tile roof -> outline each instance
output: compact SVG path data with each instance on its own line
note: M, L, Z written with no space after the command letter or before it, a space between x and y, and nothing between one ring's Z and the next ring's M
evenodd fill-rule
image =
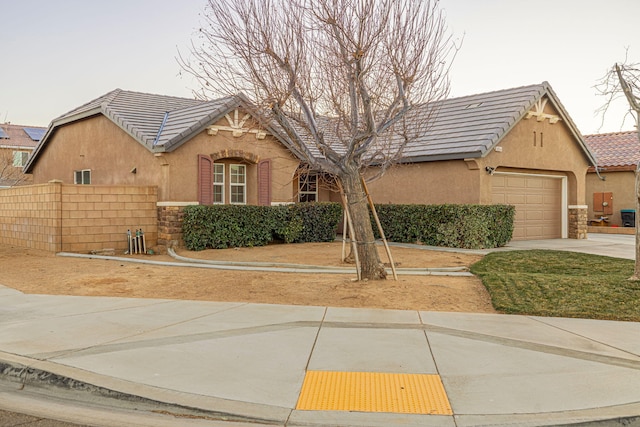
M545 95L558 111L591 162L596 163L576 127L548 83L539 84L444 100L439 102L416 107L408 113L405 121L416 136L403 148L402 161L409 162L431 161L480 157L487 155L519 120ZM140 143L153 152L171 151L238 106L252 109L250 102L242 94L208 101L149 94L116 89L77 108L53 120L45 136L26 166L26 171L30 170L41 148L57 127L98 114L105 115ZM345 150L336 134L339 128L332 119L319 118L318 123L325 123L323 129L326 140L338 153ZM379 150L393 153L401 137L398 133L388 138L379 138ZM266 127L286 145L291 147L281 127L271 123ZM314 155L320 155L320 150L308 139L307 146ZM429 118L427 126L423 124L425 116ZM435 112L436 116L428 117Z
M501 140L534 106L541 98L546 97L559 113L590 162L595 163L595 160L585 144L579 131L567 113L549 84L544 83L449 99L415 107L407 114L405 122L411 139L403 149L401 155L401 162L422 162L483 157L489 153ZM350 133L338 124L337 120L319 118L318 122L323 128L324 138L338 154L345 149L336 136L336 132ZM393 155L403 139L401 135L387 135L379 139L379 149ZM319 154L319 150L313 145L310 137L307 142L313 154Z
M7 123L0 124L0 148L12 148L33 149L38 145L40 135L47 129L43 127L18 125Z
M62 115L52 121L45 135L24 169L30 171L42 148L58 127L99 114L106 116L141 144L151 151L171 151L213 122L217 120L230 110L242 104L241 97L233 96L207 101L115 89L108 93Z
M630 166L634 168L640 161L640 139L637 131L620 132L589 135L584 136L585 141L595 155L598 167L619 167Z

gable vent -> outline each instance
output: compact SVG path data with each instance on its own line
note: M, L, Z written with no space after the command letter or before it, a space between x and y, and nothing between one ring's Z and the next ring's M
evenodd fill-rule
M484 102L478 102L480 103L476 103L468 104L469 105L465 106L465 109L470 109L479 107L484 104L482 103Z

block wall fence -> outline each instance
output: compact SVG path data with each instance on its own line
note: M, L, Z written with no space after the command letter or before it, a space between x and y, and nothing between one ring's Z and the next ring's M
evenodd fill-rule
M45 250L53 252L76 252L85 253L110 249L123 252L128 248L127 230L143 229L148 249L156 246L158 238L157 199L157 186L111 186L71 185L53 181L47 184L13 187L0 190L0 244Z

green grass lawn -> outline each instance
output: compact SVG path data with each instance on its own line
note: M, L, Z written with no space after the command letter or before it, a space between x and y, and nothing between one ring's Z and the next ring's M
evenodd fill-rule
M489 254L471 267L471 272L479 276L490 294L495 309L502 313L559 317L571 317L634 321L640 321L640 281L630 281L634 267L634 261L572 252L540 250L496 252Z

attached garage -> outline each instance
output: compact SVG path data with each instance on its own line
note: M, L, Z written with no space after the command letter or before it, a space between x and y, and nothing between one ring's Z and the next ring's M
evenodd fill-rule
M562 176L539 175L533 174L504 173L496 172L492 177L492 195L493 203L507 204L516 206L513 237L514 240L526 240L560 238L566 238L566 185L566 178Z

